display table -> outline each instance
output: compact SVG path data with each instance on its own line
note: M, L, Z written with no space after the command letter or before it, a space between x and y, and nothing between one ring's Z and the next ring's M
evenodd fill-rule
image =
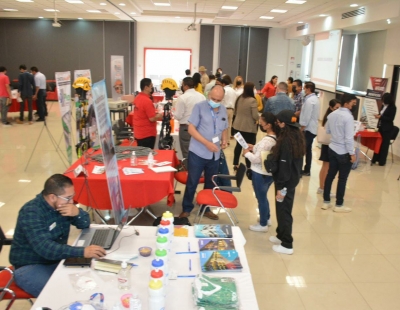
M130 167L130 159L118 160L118 166L125 208L131 207L134 208L142 208L154 203L158 202L167 196L167 203L170 207L174 202L174 172L156 173L142 165L136 167L144 169L144 174L131 175L127 176L122 172L122 168L126 167ZM64 174L72 179L75 189L75 195L74 200L87 206L100 210L112 210L108 187L106 179L106 174L93 174L92 172L95 165L104 166L103 164L91 160L88 165L84 166L88 173L88 177L81 176L75 177L73 171L78 165L83 163L82 159L78 159ZM173 168L177 163L177 159L174 151L169 151L159 150L154 158L157 162L170 161ZM138 160L146 159L139 156ZM95 154L102 152L98 151Z
M16 99L12 99L12 102L9 108L8 112L19 112L20 110L20 104ZM37 110L36 100L32 100L32 110ZM25 104L24 111L28 111L28 104L26 100Z
M119 291L115 274L96 271L88 268L66 268L60 263L40 295L36 300L32 308L43 307L48 307L52 309L58 309L75 301L88 300L91 294L103 292L105 298L104 302L107 309L112 309L113 305L120 300L121 296L126 293L137 293L142 303L142 310L148 310L148 293L147 289L150 277L151 261L155 258L154 253L156 246L156 227L136 226L141 236L135 236L133 226L127 226L121 233L109 252L116 251L106 256L106 258L122 260L127 259L138 253L139 246L151 246L153 250L151 257L140 257L132 261L139 266L131 268L131 289L127 291ZM243 266L243 272L205 273L210 276L222 276L235 278L237 287L241 310L255 310L259 309L244 247L245 239L239 227L232 227L235 246ZM174 271L179 275L195 275L201 273L199 254L174 254L178 251L187 251L189 242L192 251L199 251L198 239L194 237L193 227L189 227L189 237L174 237L170 254L169 271ZM166 309L177 310L186 310L197 309L194 305L192 298L191 288L194 278L180 278L176 280L170 280L167 286ZM95 289L84 292L77 292L71 284L70 277L77 274L84 274L94 279L97 285ZM192 271L189 271L189 259L192 259Z
M361 144L374 151L374 153L375 153L379 154L382 141L381 133L377 132L371 132L367 130L363 130L356 133L355 138L359 135L361 136Z

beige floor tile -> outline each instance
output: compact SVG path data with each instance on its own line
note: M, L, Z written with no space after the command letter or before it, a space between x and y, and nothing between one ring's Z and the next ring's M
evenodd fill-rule
M327 214L322 217L312 216L308 216L307 218L317 233L358 233L360 232L354 224L350 220L351 214L339 214L335 213L330 210L324 210Z
M275 283L287 283L287 279L286 279L289 275L288 271L283 261L279 256L273 255L249 255L248 258L249 265L251 266L252 279L254 284Z
M400 283L356 283L355 285L368 303L372 310L398 310L400 303Z
M300 255L307 254L330 254L328 249L322 241L318 235L313 232L307 233L302 233L295 232L293 235L294 243L293 241L293 246L295 253Z
M390 234L382 232L383 233L372 233L364 234L368 240L370 240L373 245L383 254L400 254L400 233L392 234Z
M333 256L329 255L301 255L296 253L293 256L281 255L289 272L292 277L303 277L306 284L311 283L349 283L350 280Z
M320 237L332 254L338 255L349 254L355 255L366 254L381 254L373 245L368 239L361 234L320 234Z
M256 286L256 293L258 304L260 310L272 309L277 310L304 310L306 309L303 304L301 300L295 287L291 286L287 284L263 284Z
M396 282L400 282L400 273L388 261L383 255L337 255L336 258L338 262L343 269L351 280L352 282L357 283L373 283Z
M360 232L369 234L372 233L392 233L396 234L400 233L400 227L397 226L390 221L389 221L387 217L383 215L379 216L373 217L349 217L349 220Z
M399 271L400 271L400 254L393 255L391 254L387 254L383 256Z
M371 310L367 303L357 289L352 283L328 284L308 284L304 287L298 287L297 290L304 305L307 310L322 310L320 309L329 310Z
M389 221L390 221L397 226L400 227L400 216L388 216Z
M315 231L310 223L307 219L303 214L296 214L294 215L293 216L293 229L292 227L293 234L300 233L308 233L312 232L314 233Z

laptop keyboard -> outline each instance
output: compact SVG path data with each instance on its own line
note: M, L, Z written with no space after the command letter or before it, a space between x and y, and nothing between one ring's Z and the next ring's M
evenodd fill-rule
M105 229L100 229L96 230L93 236L91 243L91 245L95 245L104 246L107 239L111 230Z

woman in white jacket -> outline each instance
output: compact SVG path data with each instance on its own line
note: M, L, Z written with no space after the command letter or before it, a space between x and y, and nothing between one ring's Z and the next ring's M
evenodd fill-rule
M260 222L261 223L249 226L249 230L260 232L267 232L268 228L271 224L270 217L270 209L267 194L269 188L273 181L272 175L265 170L262 158L265 158L266 152L269 152L276 143L276 135L275 131L276 125L276 118L271 112L264 112L261 116L259 122L260 130L267 133L266 134L261 141L254 145L249 144L249 148L243 151L244 156L251 162L252 180L253 187L258 203Z

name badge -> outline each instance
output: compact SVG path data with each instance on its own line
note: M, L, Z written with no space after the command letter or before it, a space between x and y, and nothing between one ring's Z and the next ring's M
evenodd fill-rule
M218 143L220 141L218 136L216 136L212 138L212 142L214 143Z
M49 231L52 231L56 226L56 222L55 222L49 226Z

